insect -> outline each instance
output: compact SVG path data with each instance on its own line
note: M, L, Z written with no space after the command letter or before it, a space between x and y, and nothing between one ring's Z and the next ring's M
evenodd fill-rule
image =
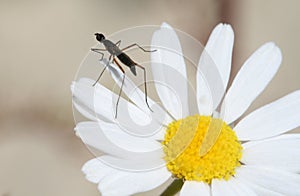
M144 73L144 81L145 97L145 101L150 111L152 111L148 103L147 96L146 72L145 68L142 66L133 61L124 51L128 49L136 46L144 52L154 52L157 50L146 50L140 46L136 43L130 45L122 49L119 48L120 44L121 44L121 40L115 43L107 39L106 39L104 35L100 33L95 33L96 39L98 41L102 44L104 45L105 49L95 48L91 48L92 51L101 54L101 59L99 60L102 60L104 56L104 53L100 51L108 51L110 54L108 63L112 61L116 64L123 74L122 82L117 101L116 106L115 118L117 118L117 110L122 90L124 84L125 76L125 72L123 68L116 59L120 60L124 65L125 65L130 68L130 70L135 76L137 75L136 71L136 67L142 69ZM100 79L102 75L108 66L108 64L107 64L101 72L98 78L93 85L94 86Z

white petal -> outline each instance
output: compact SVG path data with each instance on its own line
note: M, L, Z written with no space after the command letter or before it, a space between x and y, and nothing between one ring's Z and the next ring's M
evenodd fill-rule
M265 142L273 141L277 141L278 139L289 140L298 139L300 135L300 134L285 134L278 136L274 137L261 140L256 140L247 142L243 144L243 147L248 148Z
M93 85L94 81L87 78L81 78L78 82L74 82L74 86L73 95L85 105L102 117L109 120L114 121L114 118L115 106L114 102L116 102L118 95L115 94L105 87L98 83L97 83L94 88ZM131 104L121 97L120 100L120 104L118 105L124 104L128 104L128 109L131 110L129 109L136 110L134 111L140 115L141 115L147 119L147 115L146 115L133 105ZM139 121L143 121L142 118L138 118Z
M122 132L116 125L100 123L100 125L94 122L82 122L77 125L76 130L76 134L82 139L84 143L92 147L90 150L97 156L102 155L103 153L120 157L116 159L109 156L101 156L101 160L108 164L113 166L119 168L130 170L142 170L156 168L164 164L163 156L163 152L160 143L157 142L151 139L143 138L137 138Z
M98 187L100 191L103 195L130 195L139 192L141 192L153 189L162 184L171 177L171 173L164 167L149 171L141 172L128 172L116 169L109 166L103 163L100 159L101 157L88 161L83 167L82 170L85 174L88 180L94 183L99 183Z
M227 85L230 73L232 56L232 52L234 39L234 34L232 29L230 25L224 24L219 24L212 32L204 50L200 58L197 73L197 87L198 109L200 114L207 115L211 115L213 111L217 108L225 92Z
M102 119L114 121L113 120L113 116L108 114L112 113L112 108L102 107L104 108L98 109L100 113L96 115L96 110L94 100L96 100L95 97L95 90L92 85L93 83L87 79L83 78L78 81L79 82L74 81L72 85L72 91L73 99L75 99L81 105L89 110L95 114L95 116L99 117ZM111 97L107 91L109 90L105 88L103 92L100 92L103 94L103 98L98 101L102 102L104 106L107 106L112 105L111 100L106 99L106 97Z
M97 116L94 111L89 108L83 104L82 104L80 100L78 100L74 94L75 90L75 86L76 82L74 81L73 81L70 87L71 87L72 97L73 108L74 106L78 112L82 115L88 119L97 121Z
M252 183L244 179L236 178L240 181L242 181L243 185L244 183L246 187L247 185L247 188L252 190L255 194L255 195L260 196L260 195L265 196L263 195L272 196L284 196L284 195L273 191L262 187L258 185Z
M103 86L97 83L95 87L91 85L95 82L86 78L82 78L74 84L73 96L92 111L95 111L96 115L102 119L110 121L117 121L118 124L129 132L136 135L145 136L149 136L154 134L161 130L162 126L159 124L140 109L131 103L130 103L121 97L119 102L118 109L118 115L116 120L114 114L116 110L116 103L118 96Z
M165 129L162 129L162 130L151 136L148 137L151 139L153 139L158 141L162 141L164 139L165 135Z
M264 89L273 77L277 71L282 61L282 57L280 49L273 43L267 43L262 46L253 54L249 57L240 70L234 80L228 92L225 97L222 107L221 115L225 121L229 124L238 118L244 113L254 100Z
M81 138L84 143L102 152L93 151L96 155L100 155L97 153L104 153L122 157L126 158L127 157L131 157L133 152L130 152L125 149L121 148L114 144L109 140L107 138L100 127L93 122L81 122L83 123L79 123L75 129L76 130L76 134Z
M258 195L251 189L252 188L248 186L241 181L236 179L236 178L232 177L234 178L230 178L227 182L227 185L237 193L237 195L250 196L254 196Z
M212 182L212 195L215 196L222 196L227 195L234 196L238 196L238 193L233 190L235 189L233 189L228 185L227 181L223 180L214 179Z
M300 91L296 91L274 102L262 107L255 111L251 113L239 122L234 129L236 132L239 140L253 140L262 139L278 135L293 129L300 126Z
M114 196L127 195L131 195L136 193L148 191L153 189L159 186L165 182L171 177L171 174L165 167L154 170L145 172L128 172L120 171L106 176L99 184L98 188L100 192L104 195Z
M153 49L157 49L157 51L151 53L152 72L155 83L156 89L162 103L167 110L177 119L185 117L189 114L188 107L187 81L186 68L184 60L180 43L175 31L174 31L172 27L165 23L163 23L160 29L154 32L151 45Z
M210 187L209 185L202 182L190 181L185 181L182 188L180 192L180 196L199 196L197 195L206 196L210 196Z
M259 167L249 166L244 166L238 170L236 174L237 178L244 179L250 182L251 183L272 191L276 193L276 192L284 195L295 196L293 195L297 196L300 195L300 191L299 187L300 181L300 175L273 169L268 169Z
M114 145L126 150L133 152L146 152L156 150L161 148L161 144L153 139L145 137L139 137L128 134L123 130L116 124L104 122L82 122L78 123L75 129L77 134L88 144L92 144L95 142L99 143L106 142L102 140L107 140Z
M87 107L83 105L75 98L73 98L72 101L73 105L79 113L85 117L86 118L90 120L97 121L97 117L95 113Z
M86 176L87 180L94 183L99 183L105 176L109 175L114 172L116 172L115 169L104 164L96 158L94 159L92 159L85 163L83 167L82 166L82 171Z
M151 111L148 107L146 103L145 97L145 93L138 88L129 77L125 77L124 83L122 88L122 92L124 92L129 99L136 105L146 113L156 120L157 120L159 124L163 124L165 125L169 124L172 120L168 114L157 104L148 96L147 97L148 102L151 109ZM108 67L109 70L111 75L119 87L121 87L123 74L120 70L116 68L116 65L111 63ZM106 66L108 62L105 58L104 60L100 62L105 66Z
M220 24L215 27L215 28L211 34L209 39L206 45L205 49L212 58L216 65L222 78L223 83L225 88L224 90L226 89L230 74L232 57L232 53L234 41L234 33L231 26L228 24Z
M162 147L161 143L154 140L148 137L142 137L131 135L123 131L119 126L115 124L107 123L104 122L100 124L101 129L103 129L105 136L113 143L121 148L134 152L145 152L158 150L162 148Z
M241 161L247 165L259 166L293 172L300 172L300 134L288 134L280 136L271 139L253 142L248 142L243 145L243 155Z
M141 153L136 153L126 157L127 158L120 158L108 155L101 156L100 159L102 161L106 164L117 169L134 172L146 171L150 171L154 169L160 168L165 166L165 162L163 158L164 155L160 151L156 151Z

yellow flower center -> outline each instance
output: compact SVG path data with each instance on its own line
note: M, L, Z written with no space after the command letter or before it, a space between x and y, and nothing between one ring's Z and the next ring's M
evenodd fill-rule
M227 180L235 174L235 168L240 167L240 160L242 156L242 147L240 142L239 142L235 133L226 123L219 119L215 119L208 116L195 115L176 121L174 121L168 125L166 132L164 141L162 143L164 147L164 151L165 155L164 160L166 161L168 170L173 174L173 176L181 179L195 181L202 181L210 184L214 178ZM203 156L200 156L200 149L204 137L209 127L220 129L220 133L215 143L210 150L210 151Z

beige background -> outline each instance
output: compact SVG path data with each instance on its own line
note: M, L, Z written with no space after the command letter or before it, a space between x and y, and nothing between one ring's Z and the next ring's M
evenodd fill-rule
M250 109L253 109L300 88L300 81L299 77L300 69L300 45L299 40L300 28L298 7L300 2L296 0L283 1L277 0L258 1L218 0L161 1L157 0L147 1L133 0L129 1L63 0L44 1L30 0L25 1L17 0L8 1L0 0L0 7L0 108L0 196L20 196L27 195L34 196L43 195L47 196L60 195L99 195L95 185L86 181L80 169L85 162L93 157L84 145L73 133L74 124L72 115L70 85L75 76L79 64L88 51L95 43L93 32L100 31L109 34L127 27L152 24L159 25L163 20L177 28L190 34L204 43L213 27L221 21L231 23L235 31L236 43L234 50L234 59L233 74L235 74L245 59L264 42L273 40L279 45L283 53L283 63L278 73L267 89Z

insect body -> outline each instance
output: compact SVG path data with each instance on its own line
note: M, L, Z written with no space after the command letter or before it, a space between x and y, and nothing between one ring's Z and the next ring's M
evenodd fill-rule
M123 53L122 53L118 55L117 54L117 58L124 64L129 67L131 71L135 76L137 75L136 72L135 66L137 65L127 54Z
M116 108L115 119L117 116L117 110L119 101L124 83L125 76L125 72L122 66L118 63L117 59L118 59L125 65L129 67L131 71L135 76L137 75L136 71L136 67L137 67L143 70L144 74L145 99L145 101L149 109L152 111L148 103L147 96L146 74L146 71L144 67L138 64L131 59L128 55L124 53L124 50L128 49L135 46L139 47L139 48L145 52L153 52L157 50L154 50L150 51L146 50L137 44L135 43L128 46L122 49L118 48L121 42L121 40L115 43L107 39L106 40L104 35L99 33L95 33L95 34L97 41L98 41L104 45L105 49L93 48L91 50L98 53L102 55L101 60L103 59L104 53L100 52L101 51L108 51L110 54L109 59L109 63L112 59L114 63L115 62L118 67L122 72L123 73L123 77L118 99L116 104ZM95 83L94 82L93 86L98 82L108 65L103 69Z

